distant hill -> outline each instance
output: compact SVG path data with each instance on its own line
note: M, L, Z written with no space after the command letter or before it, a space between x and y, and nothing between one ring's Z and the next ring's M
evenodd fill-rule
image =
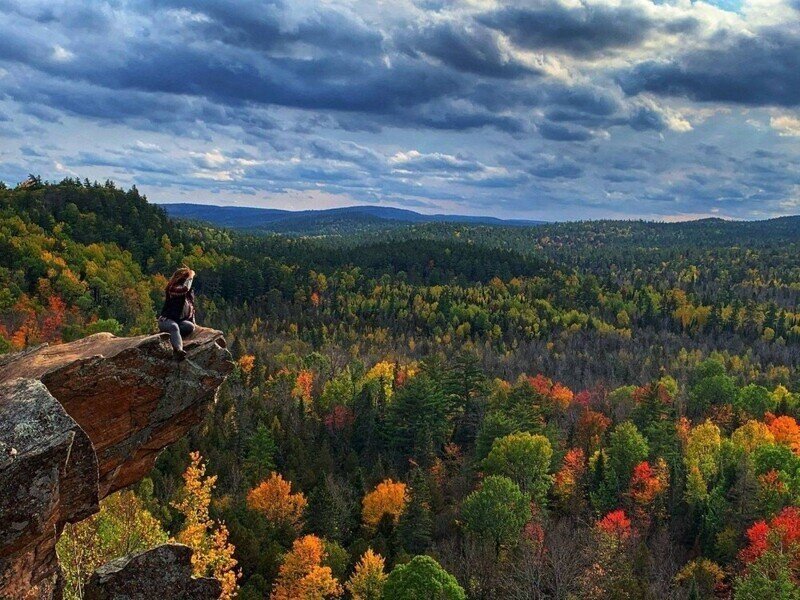
M485 216L448 215L441 214L428 215L405 209L375 206L358 206L320 210L295 211L261 208L204 205L187 203L160 204L172 218L202 221L221 227L246 230L259 230L280 233L344 233L364 228L397 226L407 224L436 223L462 223L486 225L524 226L542 224L544 221L522 220L507 220Z

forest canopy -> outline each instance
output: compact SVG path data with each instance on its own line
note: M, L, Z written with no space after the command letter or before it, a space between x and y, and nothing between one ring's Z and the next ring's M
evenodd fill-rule
M800 228L794 218L748 223L709 220L684 224L606 221L511 227L445 223L413 224L384 230L369 224L311 237L238 233L195 222L175 222L133 188L68 179L54 184L33 178L14 188L0 186L0 353L80 338L103 330L125 336L153 332L167 276L184 263L194 269L199 322L224 330L237 365L201 428L163 453L149 479L108 499L93 519L67 528L59 547L71 597L81 597L81 583L100 562L174 538L197 548L196 572L221 577L227 597L252 598L797 598L800 593L800 307Z

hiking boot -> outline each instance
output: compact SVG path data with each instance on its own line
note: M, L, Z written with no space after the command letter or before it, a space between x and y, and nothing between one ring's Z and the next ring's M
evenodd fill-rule
M182 361L186 359L187 353L185 350L181 349L182 350L174 350L173 353L174 358L178 361Z

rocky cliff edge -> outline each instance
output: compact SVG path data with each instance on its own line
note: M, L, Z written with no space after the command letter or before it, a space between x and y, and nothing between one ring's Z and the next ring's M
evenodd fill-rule
M167 334L121 338L103 332L71 343L33 348L21 353L0 357L0 598L16 600L61 598L60 572L54 546L65 524L79 521L98 511L100 499L143 478L151 469L159 452L198 423L233 365L221 332L200 327L186 343L187 359L181 362L174 361Z

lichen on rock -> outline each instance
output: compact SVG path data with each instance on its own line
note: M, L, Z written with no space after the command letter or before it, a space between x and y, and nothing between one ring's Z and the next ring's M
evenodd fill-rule
M187 546L179 544L165 544L139 554L119 558L97 569L87 584L84 595L85 600L147 600L158 598L173 600L212 600L220 597L222 584L214 578L196 578L192 576L192 549Z

